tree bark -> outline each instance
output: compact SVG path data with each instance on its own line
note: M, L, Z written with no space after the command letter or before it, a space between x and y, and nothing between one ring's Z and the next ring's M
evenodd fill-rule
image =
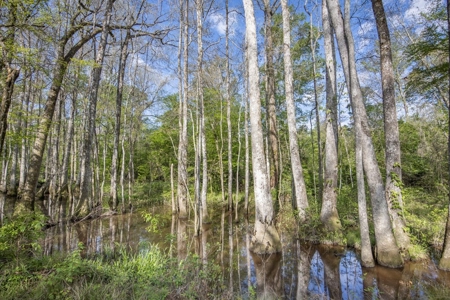
M306 211L308 207L307 193L303 175L303 170L300 157L298 144L296 122L296 117L293 86L293 72L291 56L290 17L287 0L281 0L282 13L283 19L283 44L284 62L285 84L286 107L287 113L287 119L289 135L289 145L293 182L293 195L295 198L296 207L298 211L300 220L303 222L306 218Z
M181 78L183 87L183 94L179 96L180 100L180 132L178 154L178 185L177 190L179 213L179 217L183 219L187 217L187 198L188 194L187 179L187 144L188 140L187 127L187 123L188 113L187 108L188 94L188 16L189 0L184 0L185 7L183 12L183 5L181 5L180 12L180 30L183 23L183 33L183 78Z
M352 34L349 24L345 24L345 29L341 11L338 0L327 0L328 7L336 37L346 79L348 89L351 95L351 103L355 123L356 139L356 144L361 143L364 169L369 187L371 198L376 241L377 245L376 249L377 259L379 264L389 267L401 267L403 263L392 229L388 208L385 196L385 190L380 171L378 166L372 141L365 108L356 70L355 54Z
M399 134L395 96L395 81L392 57L390 35L382 0L372 0L372 6L376 21L380 48L381 77L382 85L385 138L386 189L386 198L392 220L394 234L398 245L405 256L408 256L408 249L410 245L410 238L405 230L406 226L403 214L403 206L401 186L402 179L401 164L401 156Z
M337 111L337 95L336 72L336 66L335 49L333 33L330 22L328 9L325 0L322 3L322 16L325 56L326 70L326 119L325 164L324 185L323 189L321 215L320 218L326 229L333 232L340 231L342 227L339 218L337 207L337 192L338 170L338 135L337 120L338 116Z
M256 211L255 230L252 240L251 251L258 254L269 253L273 253L281 251L281 245L279 236L274 224L274 214L272 201L270 191L264 146L263 133L261 119L261 106L259 86L259 72L257 58L257 48L256 27L254 13L254 9L252 0L244 0L244 5L246 25L246 31L248 58L250 105L251 140L252 148L252 161L254 184L255 207Z
M2 153L5 138L8 125L7 121L10 105L11 105L15 82L19 76L20 72L18 69L10 68L12 67L7 67L6 70L5 81L3 85L2 95L2 99L0 107L0 153Z
M231 114L231 110L230 79L230 68L229 63L230 59L229 52L229 13L228 0L226 0L226 33L225 31L226 39L226 46L225 44L226 50L226 94L227 100L226 98L227 104L227 125L228 147L228 210L232 211L233 207L232 182L233 181L232 158L232 135Z
M200 217L200 224L208 220L207 199L208 172L207 163L207 153L206 144L205 123L204 108L203 85L203 21L203 0L196 0L197 24L197 52L198 50L197 63L198 68L197 75L198 93L200 118L199 139L199 144L198 146L201 150L201 162L200 160L202 173L201 180L200 207L201 214Z
M272 17L276 10L276 8L270 4L270 0L264 0L264 17L265 39L265 49L266 71L265 77L266 81L265 94L266 104L269 148L270 176L270 187L275 189L278 198L279 178L279 159L277 119L276 114L275 83L275 72L273 58L273 45L272 22Z

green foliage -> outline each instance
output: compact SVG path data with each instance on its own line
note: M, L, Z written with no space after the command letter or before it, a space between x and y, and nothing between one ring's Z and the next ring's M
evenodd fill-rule
M11 220L6 220L5 224L0 227L0 259L4 259L9 260L14 259L18 263L19 259L23 257L31 256L40 250L40 246L37 240L42 237L43 233L42 229L44 224L45 217L41 214L35 213L28 213L26 214L22 214L15 217Z
M114 257L106 256L98 256L94 258L82 258L82 247L67 255L63 256L41 257L36 264L35 260L26 260L18 267L8 267L0 269L0 299L135 299L163 299L168 298L199 299L216 298L221 296L226 287L219 282L223 282L221 266L212 263L204 264L195 256L189 256L184 260L179 261L166 255L153 244L136 254L129 253L122 248L116 249Z
M424 27L419 38L407 47L406 55L409 59L413 67L408 77L407 89L410 95L418 94L425 95L434 99L442 99L441 91L448 90L448 49L447 18L446 5L440 1L432 1L430 4L430 13L422 15L423 20L421 25Z

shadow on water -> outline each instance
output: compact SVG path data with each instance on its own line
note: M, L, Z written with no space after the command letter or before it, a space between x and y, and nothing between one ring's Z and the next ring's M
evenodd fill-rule
M173 257L183 261L189 254L196 255L203 264L215 263L222 273L222 282L216 283L228 287L226 298L233 298L237 295L245 299L272 299L276 298L289 299L426 299L426 288L442 284L450 286L450 274L439 271L433 262L407 263L403 269L391 269L378 266L374 268L362 268L359 261L358 253L351 249L303 243L281 232L283 252L265 256L252 254L249 250L252 223L244 219L239 223L234 223L232 215L224 210L215 218L218 222L203 225L201 236L194 236L194 225L192 220L181 220L171 215L170 209L152 208L156 220L152 230L148 230L149 224L145 223L140 213L119 215L72 224L60 224L47 230L43 245L44 252L49 255L61 251L71 251L77 248L80 241L84 246L82 255L93 256L113 251L118 245L135 253L152 245L156 245Z

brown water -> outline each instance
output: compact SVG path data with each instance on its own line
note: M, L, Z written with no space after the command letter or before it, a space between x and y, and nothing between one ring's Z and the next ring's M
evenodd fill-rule
M72 224L61 224L47 230L46 237L43 243L45 253L49 255L61 251L70 251L76 249L79 241L85 245L83 255L94 255L113 250L118 244L132 251L141 251L156 245L173 257L185 258L188 253L196 254L204 261L213 261L220 266L230 293L239 294L245 299L255 295L259 298L266 295L289 299L427 299L427 289L445 285L450 286L450 274L437 270L435 262L407 263L403 269L391 269L378 266L374 268L362 268L358 258L358 253L350 249L300 243L289 234L281 232L282 253L263 257L254 255L248 251L250 226L244 219L239 223L233 222L232 217L224 212L216 218L217 222L203 225L203 235L194 237L193 221L189 220L177 220L175 216L171 216L170 211L161 207L156 207L147 211L154 215L154 222L145 223L140 213L119 215Z

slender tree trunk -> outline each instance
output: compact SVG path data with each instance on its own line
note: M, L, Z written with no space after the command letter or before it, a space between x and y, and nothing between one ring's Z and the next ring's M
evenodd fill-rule
M226 29L225 33L226 37L225 43L226 51L226 82L227 120L228 145L228 209L231 211L233 208L232 185L233 178L232 161L232 135L231 116L231 112L230 77L230 68L229 63L230 59L229 52L229 9L228 0L226 0Z
M179 213L180 218L187 218L187 197L188 193L187 180L187 145L188 139L187 126L188 110L187 112L188 90L188 18L189 0L184 0L185 6L183 11L183 5L181 5L180 12L180 28L183 23L183 74L182 78L183 94L179 96L180 98L180 115L181 123L179 143L178 154L178 185L177 190Z
M404 251L406 256L408 256L408 249L410 245L410 238L405 230L406 226L403 214L403 209L402 192L400 188L402 180L401 163L401 156L399 134L395 96L395 80L392 59L390 35L382 0L372 0L372 6L376 21L380 47L381 74L383 98L385 139L386 189L386 198L391 216L394 233L398 245L401 251Z
M290 28L290 15L286 0L281 1L283 20L283 44L284 62L285 84L287 118L289 134L289 145L293 182L293 194L299 214L300 220L303 221L306 219L306 211L308 207L308 203L305 182L304 183L303 171L301 163L297 136L295 104L294 101L293 78L293 72L290 47L291 47Z
M372 205L376 241L377 245L376 251L378 263L388 267L399 267L403 265L403 260L401 256L392 231L392 227L385 195L385 190L380 171L378 166L372 141L365 108L361 91L357 75L353 39L350 27L347 22L344 29L342 13L337 0L327 0L328 7L336 37L347 83L351 96L352 109L355 121L356 143L361 143L364 168L370 192Z
M244 208L247 219L249 212L248 210L249 202L249 197L250 175L250 156L249 133L249 121L248 119L249 109L248 77L249 79L248 72L248 67L247 60L248 62L247 54L246 50L245 57L245 76L244 80L245 84L245 112L244 123L245 145L245 176L244 181L245 179L244 194L245 201Z
M281 251L281 245L279 236L274 224L274 214L267 169L264 147L264 141L261 120L261 107L259 85L259 72L257 58L257 46L256 27L254 13L254 9L252 0L244 0L244 5L246 25L246 31L248 58L250 104L251 138L252 148L252 161L254 184L255 206L256 210L255 231L252 240L251 251L258 254L265 253L273 253Z
M447 220L445 233L443 250L441 258L439 262L439 269L447 271L450 271L450 193L449 196L449 206ZM447 0L447 24L448 36L450 36L450 1ZM448 168L450 175L450 121L449 122L448 133ZM448 59L449 63L448 75L449 85L450 83L450 41L449 43L449 55ZM450 120L450 109L449 108L448 113L449 120ZM449 95L450 100L450 87L448 91ZM450 185L450 178L449 180L449 187Z
M125 72L125 67L128 54L128 45L130 37L130 32L128 29L125 38L121 45L121 49L119 61L119 66L117 83L116 96L116 113L115 118L114 137L113 152L111 162L111 179L110 196L109 205L111 210L116 211L119 203L119 200L117 194L118 190L117 189L119 150L120 137L122 105L123 93L124 78Z
M8 185L7 190L7 194L11 196L15 196L17 193L16 182L17 184L17 170L19 154L19 149L17 141L12 141L13 145L11 147L12 155L11 168ZM11 130L16 133L17 133L19 126L20 125L15 125L17 126L12 126Z
M25 80L24 85L24 98L22 101L22 106L24 111L24 115L21 115L21 147L20 160L19 183L19 187L18 192L19 194L23 191L25 183L26 178L27 166L28 139L26 138L28 131L28 120L29 108L32 86L32 76L30 73L28 84ZM29 77L25 75L25 79Z
M103 21L102 33L100 38L99 47L96 59L96 65L92 71L92 85L89 94L89 102L87 115L86 130L84 137L84 142L82 152L82 162L80 170L82 175L80 183L80 196L75 213L77 217L82 217L88 215L93 209L95 205L92 195L92 177L91 155L92 147L95 131L95 126L98 92L103 64L103 61L105 56L110 23L114 0L108 0L106 4L105 17ZM101 205L101 203L96 204Z
M205 123L204 108L203 85L203 25L202 21L203 15L203 0L196 0L197 24L197 47L198 53L197 62L198 68L197 75L198 93L200 118L199 139L199 144L198 146L201 150L201 166L202 174L201 179L200 208L201 212L200 217L200 225L204 222L208 220L207 199L208 172L207 163L207 153L206 144Z

